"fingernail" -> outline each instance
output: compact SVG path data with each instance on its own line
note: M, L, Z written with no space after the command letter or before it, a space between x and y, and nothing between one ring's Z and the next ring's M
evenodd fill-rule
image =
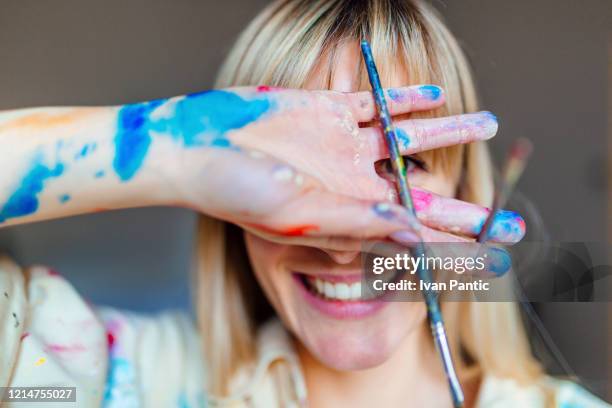
M425 86L420 86L418 89L419 94L425 98L426 98L432 101L435 101L439 99L443 93L443 89L439 87L434 85L423 85Z
M479 114L485 119L481 121L481 125L484 131L485 139L488 139L492 137L497 133L499 125L497 117L492 113L488 111L484 111L479 113Z
M394 241L401 244L406 245L411 245L420 242L420 239L418 235L411 231L398 231L390 234L390 238Z
M401 208L399 212L395 208L391 203L385 202L380 202L375 204L374 204L372 208L376 215L388 221L396 223L400 223L409 227L413 231L419 231L421 227L416 217L411 214L408 209Z
M498 119L496 115L489 111L483 111L482 113L487 116L492 120L496 122L498 122Z
M490 247L487 252L487 256L489 261L489 271L499 277L504 275L511 268L512 264L512 260L509 253L505 250L500 248Z
M500 242L512 243L520 241L525 235L526 228L524 219L516 212L505 210L499 210L494 217L488 238Z
M380 217L386 220L391 221L395 219L396 217L395 213L392 211L391 206L389 203L381 202L380 203L376 203L373 207L373 211Z

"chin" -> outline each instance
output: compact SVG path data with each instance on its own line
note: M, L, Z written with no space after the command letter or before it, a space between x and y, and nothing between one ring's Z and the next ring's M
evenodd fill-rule
M314 345L310 351L321 363L330 368L340 371L352 371L363 370L379 366L391 358L396 348L387 343L381 344L380 339L364 339L348 333L344 335L318 339L318 344Z
M367 318L350 320L342 319L335 319L308 313L301 316L304 320L299 324L300 330L294 333L303 346L307 349L309 353L325 366L340 371L348 371L363 370L379 366L392 358L408 334L421 325L424 320L424 313L419 305L394 302L388 304L374 315Z

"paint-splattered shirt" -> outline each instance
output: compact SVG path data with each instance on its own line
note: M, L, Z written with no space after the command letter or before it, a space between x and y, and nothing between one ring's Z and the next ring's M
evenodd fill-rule
M206 381L195 327L187 317L177 314L164 314L148 317L108 309L92 308L81 298L67 281L45 268L32 268L27 280L20 269L8 260L0 258L0 386L54 386L77 387L77 403L46 403L38 405L44 408L73 406L122 408L141 407L210 407L211 396L204 393ZM259 359L253 375L239 375L231 388L241 390L250 399L247 405L242 398L227 407L278 407L274 382L266 372L274 361L283 360L288 362L297 400L306 400L306 392L298 361L291 341L279 322L274 322L262 328L258 340ZM545 398L540 386L519 386L515 381L486 376L481 385L477 406L486 408L545 407ZM610 406L592 396L572 382L547 379L555 394L558 408L601 408ZM18 402L15 407L25 406Z
M205 407L203 391L204 382L197 334L191 321L185 315L168 313L151 317L119 312L110 309L90 307L76 292L66 280L45 268L32 268L28 282L17 267L6 261L0 261L0 386L55 386L76 387L77 404L61 403L57 406L126 408L139 407ZM49 408L56 405L46 402L40 406ZM14 406L25 406L21 403Z

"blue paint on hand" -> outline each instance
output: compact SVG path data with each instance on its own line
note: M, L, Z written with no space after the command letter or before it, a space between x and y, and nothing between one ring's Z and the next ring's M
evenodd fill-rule
M113 166L122 181L130 180L142 166L152 140L151 132L170 136L185 147L215 147L226 148L231 147L231 143L227 137L226 133L243 127L257 120L274 106L268 97L259 97L247 100L232 92L214 90L190 95L174 101L162 100L131 105L127 105L120 110L118 129L115 139L116 153ZM152 117L153 111L167 102L168 112L158 118Z
M105 176L105 172L104 170L101 170L97 171L94 175L95 178L101 178Z
M78 160L87 157L87 156L95 151L97 147L97 143L89 143L84 145L80 151L75 155L75 160Z
M149 117L152 112L164 102L164 100L148 102L124 106L119 113L117 133L115 137L115 145L116 151L113 166L120 179L124 181L131 179L140 168L148 151L151 141L151 137L149 133Z
M406 150L409 146L411 142L410 138L406 132L402 129L400 128L396 128L395 131L397 138L399 144L400 150Z
M387 90L387 94L389 98L396 102L403 102L409 97L408 92L409 91L393 88L391 88Z
M45 166L37 158L21 182L21 184L9 198L5 204L0 208L0 222L4 222L8 219L29 215L34 213L38 210L39 204L38 195L43 191L45 182L52 178L60 177L64 171L64 165L58 164L52 168Z
M199 146L230 147L231 143L226 136L227 132L242 128L257 120L272 108L271 101L266 97L260 97L255 99L247 100L232 92L214 90L201 93L188 95L177 103L175 114L174 127L171 132L174 136L178 136L186 147Z
M425 85L419 87L419 93L428 99L432 101L435 101L439 99L442 93L442 91L440 87L432 85Z
M58 198L59 202L63 204L71 200L71 196L67 194L63 194Z

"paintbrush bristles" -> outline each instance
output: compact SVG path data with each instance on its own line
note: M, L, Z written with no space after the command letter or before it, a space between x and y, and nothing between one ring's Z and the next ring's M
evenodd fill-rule
M491 210L477 238L477 242L486 242L496 214L506 203L517 183L523 173L533 149L532 143L528 139L520 138L514 141L508 154L502 175L500 181L499 186L496 192Z
M502 182L513 188L523 172L527 162L533 150L533 144L527 139L523 138L519 138L512 145L506 165L504 170Z
M514 141L513 145L512 145L510 153L511 157L518 158L525 160L530 156L533 150L533 146L532 142L528 139L523 137L520 137Z

